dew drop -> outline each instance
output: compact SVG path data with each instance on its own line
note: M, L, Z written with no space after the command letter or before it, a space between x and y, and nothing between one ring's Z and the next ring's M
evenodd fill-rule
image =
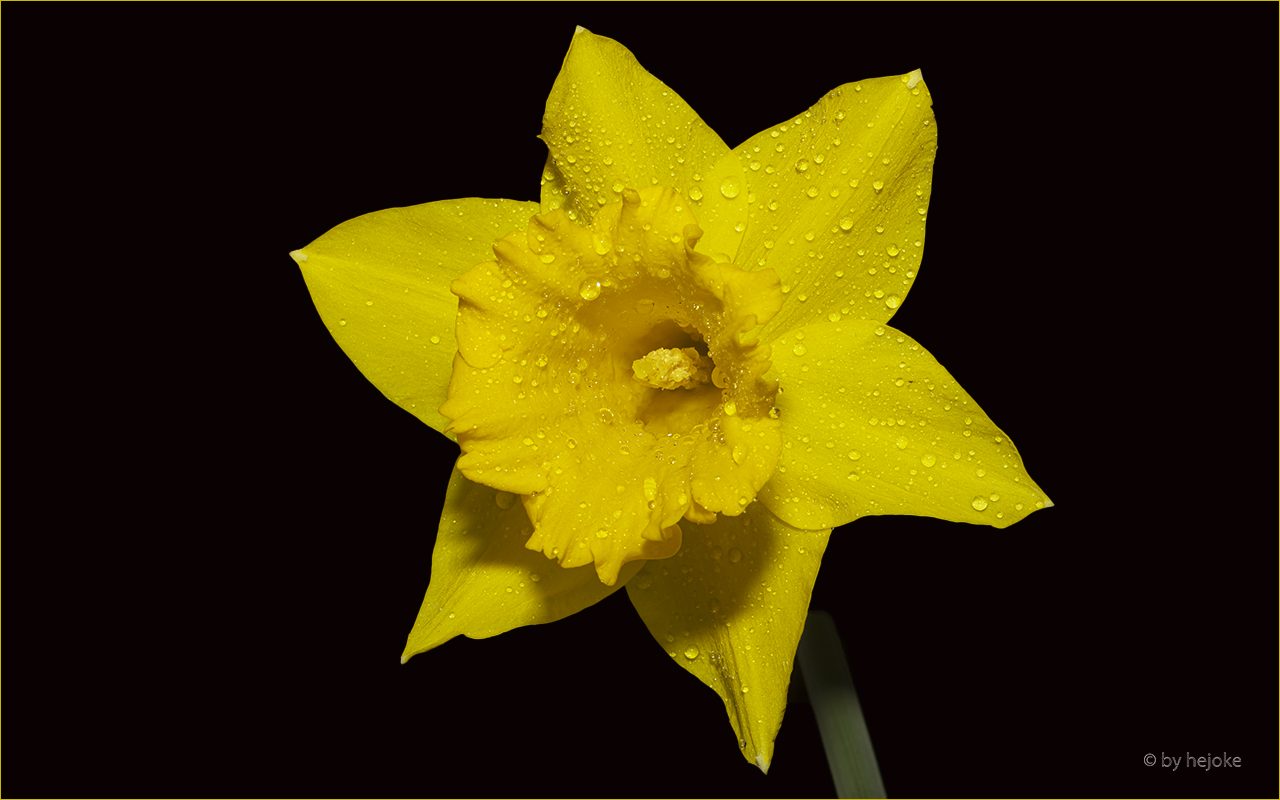
M879 180L873 182L873 187L876 192L880 192L884 185L883 181Z
M839 221L839 227L846 232L850 231L854 225L854 221L852 217L845 216Z
M972 503L973 508L978 511L984 511L988 506L987 500L981 497L975 497Z
M737 563L741 561L742 557L741 551L737 548L732 548L728 554L728 558L731 563Z
M579 293L582 298L589 301L598 298L601 292L601 284L599 280L589 278L581 282L579 289Z
M529 577L530 581L537 583L541 580L541 576L535 572L530 572Z
M808 170L810 164L809 160L805 158L801 158L796 162L795 167L796 171L802 173Z
M434 335L430 337L430 340L432 344L437 344L441 341L439 336Z
M555 255L551 253L547 253L540 256L540 261L545 264L551 264L555 259Z
M636 311L640 314L646 315L652 312L654 305L654 300L644 299L638 301L636 305Z
M908 445L908 440L904 437L899 437L895 442L896 447L901 450L905 449Z
M733 461L737 464L741 465L745 458L745 450L740 446L734 446L731 453Z
M499 491L495 496L495 501L497 506L502 509L508 509L513 505L516 496L512 493L504 491Z
M896 295L889 295L884 301L886 306L891 309L895 309L899 306L900 300Z
M922 457L922 464L926 467L932 467L936 462L936 457L932 454L927 454Z
M691 661L697 659L700 653L699 649L695 646L691 645L683 653L686 658Z
M740 187L738 182L734 178L730 177L724 180L721 185L720 190L724 197L730 199L736 198L740 192Z
M807 348L802 344L796 344L793 349L793 353L798 356L803 356L807 352Z
M696 186L689 190L689 196L691 200L695 201L700 201L703 197L703 192Z
M339 321L339 325L342 326L346 326L347 324L346 320L344 319L340 319Z

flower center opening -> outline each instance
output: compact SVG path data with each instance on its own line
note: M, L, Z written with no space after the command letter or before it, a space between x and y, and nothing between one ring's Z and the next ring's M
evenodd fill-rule
M685 199L669 188L650 187L640 191L624 190L622 202L603 206L589 228L581 228L560 211L534 217L527 230L516 231L494 245L496 260L475 267L452 284L460 300L457 331L459 347L447 402L441 407L463 451L457 467L470 479L521 496L535 530L527 544L570 567L594 562L602 581L612 584L627 561L667 557L679 550L681 518L708 523L719 513L740 514L774 471L781 443L777 420L770 417L778 386L763 377L770 367L769 348L748 337L751 331L775 315L783 303L778 277L771 269L749 272L696 251L702 232Z

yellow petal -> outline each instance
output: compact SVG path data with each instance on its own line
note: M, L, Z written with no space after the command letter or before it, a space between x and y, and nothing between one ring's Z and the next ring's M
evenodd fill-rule
M541 137L551 152L543 177L542 205L544 213L563 207L578 224L587 225L600 207L620 200L623 188L639 190L655 185L671 186L688 198L704 234L699 249L708 254L725 253L731 261L737 250L746 214L745 180L739 161L720 138L681 97L645 70L622 44L578 28L547 102ZM721 192L722 185L737 188Z
M783 310L759 333L766 342L775 334L814 321L849 317L888 321L905 298L920 265L936 144L936 133L928 91L919 73L846 84L828 93L809 110L755 136L736 148L752 193L747 230L735 263L746 270L772 266L779 274L788 300Z
M520 626L553 622L594 604L622 586L604 586L590 567L564 569L524 546L533 529L518 497L469 481L455 468L450 480L432 558L430 583L401 660L436 647L459 634L472 638L488 638ZM644 562L636 562L622 569L621 582L630 579Z
M758 503L752 503L741 516L721 518L712 525L689 525L682 550L672 559L649 562L627 585L628 595L650 631L669 656L721 696L745 758L767 772L773 756L774 741L782 721L795 652L803 627L813 586L830 531L800 531L782 521Z
M300 267L314 303L330 333L359 369L386 397L442 433L449 421L437 411L445 399L456 346L455 333L457 298L450 292L450 282L477 263L492 257L492 245L500 236L525 225L538 210L536 203L468 198L374 212L342 223L307 246L290 254Z
M759 498L780 517L798 528L832 528L865 515L905 514L1005 527L1052 503L1027 474L1013 442L925 349L901 332L873 321L856 320L807 326L773 342L773 366L780 385L778 400L784 443L777 471Z

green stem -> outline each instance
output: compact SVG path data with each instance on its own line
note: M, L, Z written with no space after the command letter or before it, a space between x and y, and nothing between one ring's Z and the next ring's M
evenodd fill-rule
M799 665L816 719L838 797L886 798L886 794L862 711L835 624L830 615L822 611L810 610L797 652Z

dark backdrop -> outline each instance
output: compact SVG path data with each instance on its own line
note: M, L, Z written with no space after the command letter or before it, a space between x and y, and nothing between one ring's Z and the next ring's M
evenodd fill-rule
M135 11L81 21L73 35L32 19L39 54L10 70L11 150L35 155L10 173L18 240L44 246L38 273L61 311L42 318L57 347L38 383L61 432L34 451L36 498L55 525L10 527L10 622L9 794L593 795L800 796L833 792L811 710L795 691L767 778L740 758L719 698L679 668L651 639L623 592L569 619L480 641L458 639L401 667L397 659L428 582L431 546L455 446L382 398L331 341L288 254L344 220L380 208L467 196L537 199L540 113L576 24L622 41L732 145L801 111L838 84L921 68L933 96L940 138L922 273L892 323L923 343L1017 443L1030 473L1058 505L1003 531L907 517L866 518L833 534L812 600L839 624L890 795L1272 795L1276 792L1274 475L1269 445L1273 314L1247 310L1259 280L1273 281L1274 7L1158 10L1160 30L1106 9L722 5L708 7L301 7ZM1143 757L1240 755L1240 769L1172 772Z

